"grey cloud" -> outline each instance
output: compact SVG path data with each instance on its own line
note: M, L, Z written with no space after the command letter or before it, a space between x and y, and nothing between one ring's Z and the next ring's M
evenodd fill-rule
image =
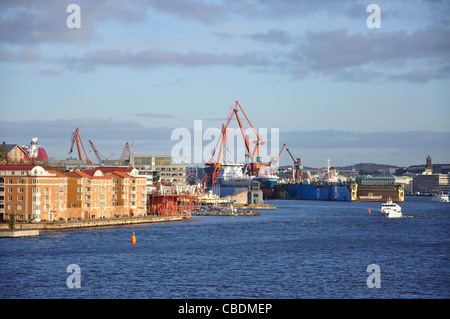
M318 131L295 131L280 133L280 139L291 145L300 148L361 148L368 147L381 149L386 148L409 149L430 147L431 148L442 148L444 144L449 146L450 136L450 132L416 131L394 132L361 132L333 130L322 130Z
M351 80L365 74L385 79L394 78L416 81L418 76L424 80L428 79L449 77L450 45L450 28L437 25L431 25L426 28L414 31L410 35L404 31L357 34L351 34L345 29L315 32L308 32L303 39L289 55L292 62L303 72L323 74L339 79ZM409 71L410 66L422 71ZM400 74L396 69L401 70Z
M257 41L267 42L271 43L280 44L288 44L291 40L291 36L286 32L282 30L272 29L268 31L263 33L255 33L247 35L245 36L247 37Z
M6 43L27 45L31 44L51 42L77 42L94 40L95 36L94 31L98 24L108 20L116 19L128 23L140 21L145 17L146 13L145 7L142 7L140 2L134 2L129 5L122 1L100 1L78 0L75 3L79 5L81 10L81 28L77 29L68 29L66 21L71 13L66 11L67 7L71 2L52 0L46 1L0 1L0 42Z
M139 117L152 118L171 118L174 116L171 114L162 114L147 112L143 112L145 113L136 113L135 115Z
M68 153L70 149L72 132L78 127L85 148L91 160L95 158L94 154L90 152L89 140L92 140L100 153L105 154L109 154L113 153L119 156L126 142L131 143L132 137L137 145L141 146L140 152L165 152L169 154L172 144L171 138L172 128L166 127L146 127L132 121L118 121L110 118L106 119L90 118L86 117L72 120L62 119L52 120L16 121L8 121L0 120L0 135L5 142L10 143L16 143L20 145L29 144L32 137L39 137L38 143L46 149L48 156L62 159L68 157ZM74 152L71 156L76 156Z
M324 130L320 131L300 131L280 132L280 143L287 143L287 146L295 156L301 158L305 166L324 166L326 158L331 158L333 165L348 165L360 162L379 163L406 166L424 163L427 154L432 154L433 158L439 161L447 161L450 157L450 132L417 131L395 132L362 132L331 130ZM280 164L285 165L286 161L284 159Z
M410 165L420 163L429 152L435 159L446 160L450 159L450 150L449 146L450 132L417 131L397 132L362 132L331 130L319 131L280 131L280 145L285 143L295 156L301 157L305 165L315 160L318 165L325 162L326 157L331 157L334 163L340 162L348 165L358 161L383 163L399 165ZM172 147L178 142L170 140L174 128L168 127L147 127L132 121L92 118L81 118L71 120L60 119L56 120L11 121L0 120L0 136L6 143L28 144L32 137L39 137L39 143L46 149L49 156L62 159L68 157L71 141L71 134L78 127L85 147L91 160L95 159L95 155L91 152L88 141L92 140L100 153L107 155L112 153L119 157L126 141L130 143L133 137L137 154L170 154ZM395 159L395 162L387 162Z
M135 52L114 50L101 50L85 53L83 57L65 56L61 61L69 68L81 71L92 71L96 66L103 65L150 67L166 65L200 66L211 65L246 66L258 66L270 64L270 60L259 53L245 53L234 55L226 53L218 54L193 50L186 53L164 50L153 49Z

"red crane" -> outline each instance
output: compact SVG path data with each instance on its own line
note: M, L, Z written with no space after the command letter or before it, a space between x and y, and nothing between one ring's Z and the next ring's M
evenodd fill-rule
M90 139L89 142L98 160L99 165L102 161L102 160L99 154L92 141Z
M287 151L292 159L294 163L295 173L295 179L296 181L300 181L302 177L302 168L301 159L299 158L295 159L289 150L288 148Z
M277 158L275 160L273 157L270 163L270 165L276 164L278 161L286 145L286 143L285 143L282 148Z
M78 128L72 133L72 137L71 150L70 148L69 154L73 151L73 147L76 140L79 159L83 161L83 157L81 152L80 143L86 158L86 162L89 164L93 164L89 159L87 155L84 147L79 133L79 129Z
M127 141L126 143L122 153L120 160L124 161L125 160L129 160L130 158L130 149L129 144Z
M236 101L231 107L225 124L222 124L222 128L221 135L217 143L214 151L211 158L205 165L210 167L209 172L208 169L203 181L204 183L209 180L213 184L215 183L215 179L219 172L220 171L224 144L226 144L228 150L228 143L227 138L226 131L234 115L235 115L244 139L245 144L249 157L253 158L257 158L258 163L250 163L250 169L253 175L257 176L257 172L259 171L259 162L259 151L260 145L266 144L265 143L262 138L257 132L251 123L238 101ZM245 132L242 122L238 114L239 110L241 111L248 123L252 129L256 137L255 146L253 150L251 148L250 143ZM216 161L214 158L215 154L218 148L219 146L219 153Z

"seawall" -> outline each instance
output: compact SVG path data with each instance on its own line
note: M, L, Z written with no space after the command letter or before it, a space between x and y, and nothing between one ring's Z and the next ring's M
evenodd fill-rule
M163 222L178 221L183 220L183 216L145 216L141 217L125 217L106 219L95 219L75 220L69 221L47 222L23 223L16 223L16 230L55 230L79 228L101 227L138 224ZM8 223L0 224L0 229L8 229Z

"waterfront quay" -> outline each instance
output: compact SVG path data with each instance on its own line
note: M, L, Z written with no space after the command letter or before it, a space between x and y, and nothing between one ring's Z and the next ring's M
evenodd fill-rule
M128 225L150 223L177 221L183 220L187 216L175 215L170 216L150 216L128 217L107 218L95 219L73 220L62 221L46 222L20 223L19 221L15 226L16 230L58 230L80 228L99 227L103 227L124 225ZM5 230L9 229L8 223L0 223L0 230Z

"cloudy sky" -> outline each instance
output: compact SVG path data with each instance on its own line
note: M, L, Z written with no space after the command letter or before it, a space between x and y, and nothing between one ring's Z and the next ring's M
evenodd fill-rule
M202 129L220 128L234 102L239 101L255 128L278 129L280 147L283 143L308 166L323 166L328 158L336 165L349 165L362 162L371 162L404 166L424 163L428 153L436 163L450 160L450 3L443 0L382 1L242 0L131 0L127 1L53 0L6 0L0 2L0 139L8 143L27 144L35 136L51 157L63 159L69 156L72 132L78 127L89 157L97 160L88 143L91 139L103 157L119 158L126 142L134 141L136 154L169 154L179 141L170 138L175 129L185 128L194 132L194 120L202 120ZM380 7L380 28L369 28L367 6L373 3ZM72 20L74 11L66 9L72 2L80 7L80 19ZM291 164L289 156L284 151L279 164ZM68 22L80 21L80 28L68 28Z

